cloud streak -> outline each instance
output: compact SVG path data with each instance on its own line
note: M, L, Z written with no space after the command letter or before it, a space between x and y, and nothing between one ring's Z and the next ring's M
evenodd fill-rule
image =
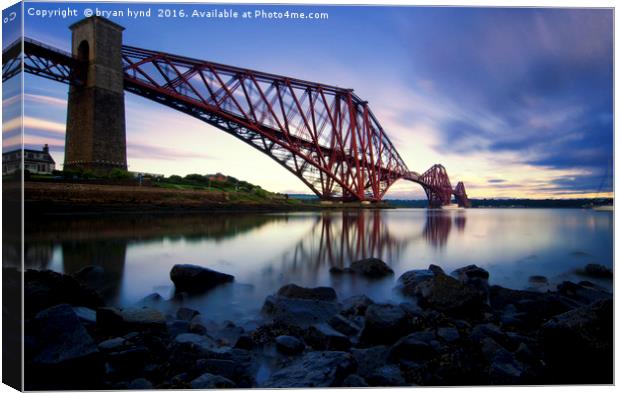
M207 154L198 153L191 150L170 148L151 144L139 143L128 141L127 150L128 155L136 159L163 160L181 160L204 159L212 159L213 157Z

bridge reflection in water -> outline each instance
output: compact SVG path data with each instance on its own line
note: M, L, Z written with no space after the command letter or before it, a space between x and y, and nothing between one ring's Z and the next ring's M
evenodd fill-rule
M297 243L291 255L286 256L294 264L300 263L305 265L318 266L325 263L332 267L346 268L350 262L364 258L375 257L391 261L406 245L405 241L397 239L391 235L378 210L371 212L344 212L340 214L325 214L317 218L308 234Z
M400 259L406 248L422 240L432 247L440 249L446 245L454 222L459 232L464 230L466 223L465 211L456 212L437 210L427 210L425 223L421 232L394 233L386 223L385 214L390 212L376 210L333 213L325 213L317 217L308 233L299 240L292 250L285 253L282 257L283 266L287 271L284 275L293 276L301 273L318 275L326 267L346 268L353 261L373 257L381 259L389 264Z
M259 267L256 286L272 288L286 281L310 284L321 282L331 267L346 267L355 260L372 257L380 258L390 264L398 263L407 248L428 245L439 250L445 247L453 226L462 232L466 222L465 211L426 210L420 221L420 210L409 216L400 211L380 210L359 210L318 213L268 214L217 214L169 216L101 217L57 217L50 221L43 220L26 226L28 242L25 248L26 268L51 269L73 274L86 266L94 265L104 267L105 274L96 289L110 302L123 302L123 288L135 285L135 273L127 273L134 261L127 249L148 250L153 259L148 272L142 272L139 280L161 283L166 281L169 264L180 263L187 259L185 245L192 245L205 254L200 261L207 265L217 259L229 260L231 273L239 274ZM250 245L266 233L277 235L289 233L290 228L300 228L295 239L280 238L271 245L265 245L260 255L253 252ZM263 268L247 263L247 259L258 258ZM214 251L213 243L224 249L223 254ZM238 244L247 245L247 251L238 252ZM241 260L233 255L244 255Z

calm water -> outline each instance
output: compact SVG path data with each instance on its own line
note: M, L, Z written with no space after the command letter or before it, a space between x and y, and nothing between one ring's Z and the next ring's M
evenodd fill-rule
M25 252L27 266L72 273L88 265L102 265L108 274L99 289L110 303L122 306L131 305L155 291L168 299L175 293L169 277L170 268L177 263L197 264L234 275L237 283L216 289L205 295L184 299L184 305L200 309L214 320L251 318L259 311L266 296L275 292L282 285L292 282L305 286L329 285L335 288L340 298L363 293L376 300L400 300L392 289L398 276L407 270L425 268L432 263L440 265L448 272L468 264L476 264L490 271L491 283L519 289L529 288L528 278L533 275L546 275L552 285L567 279L581 280L574 270L592 262L612 266L612 213L573 209L479 209L444 211L428 211L420 209L322 213L226 214L167 216L60 217L26 225L27 242ZM349 275L335 276L328 273L331 266L346 267L352 261L370 256L379 257L391 265L396 274L393 278L371 281ZM596 282L610 288L611 282Z

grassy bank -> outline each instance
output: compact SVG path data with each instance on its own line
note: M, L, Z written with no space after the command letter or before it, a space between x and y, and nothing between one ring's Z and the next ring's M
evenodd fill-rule
M159 212L230 211L282 211L390 207L386 204L365 205L360 203L323 203L316 201L304 201L265 191L261 192L240 190L225 191L211 187L195 187L171 184L153 185L141 185L98 184L40 181L25 182L24 195L26 214L68 213L129 212Z

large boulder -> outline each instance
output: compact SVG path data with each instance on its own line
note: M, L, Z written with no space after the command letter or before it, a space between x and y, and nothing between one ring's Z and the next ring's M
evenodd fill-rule
M59 304L69 304L73 306L81 306L95 309L104 305L104 303L100 296L93 290L85 286L71 276L59 273L49 270L26 270L24 277L24 285L25 313L27 317L33 316L40 311Z
M452 316L469 317L481 314L486 304L488 294L477 286L467 284L447 275L435 275L431 279L427 279L420 282L413 288L413 292L417 297L421 306L443 312Z
M171 362L181 369L195 367L197 360L205 358L222 359L229 359L231 355L229 347L219 345L214 339L208 336L189 333L184 333L176 336L172 343L172 351Z
M605 299L556 316L542 326L541 333L541 342L545 355L545 361L552 371L552 382L588 384L608 384L613 383L613 299Z
M305 345L302 341L295 337L286 335L283 335L276 337L275 342L277 350L286 355L295 355L301 353L305 349Z
M173 266L172 270L170 272L170 277L174 284L177 291L181 292L198 293L206 291L220 284L229 283L234 281L234 276L216 271L200 266L188 264L178 264Z
M329 321L332 317L340 312L340 305L334 301L312 300L300 298L293 298L281 296L268 296L266 299L262 309L262 314L273 321L290 325L306 327L313 324Z
M426 269L417 269L415 270L411 270L404 273L398 278L398 284L396 288L398 290L402 293L407 296L414 297L416 296L416 287L421 283L425 281L431 280L435 277L436 273L430 270Z
M353 357L349 353L336 351L318 351L307 353L286 367L275 372L263 383L261 387L266 388L290 388L313 387L333 387L341 385L345 377L354 372L356 368L356 363Z
M352 262L350 266L350 270L355 273L365 276L369 278L381 278L393 275L394 271L383 261L377 258L368 258Z
M489 273L485 270L475 265L469 265L455 270L451 274L463 282L468 282L468 281L477 279L484 280L489 280Z
M295 284L289 284L282 287L278 290L277 295L289 298L300 299L327 301L334 301L337 299L337 295L334 289L330 287L322 287L308 288L299 286Z
M365 315L365 323L360 336L360 341L365 344L391 344L407 333L411 330L411 324L406 312L400 306L391 304L374 304L367 307Z
M102 358L96 344L80 321L72 307L67 304L60 304L39 312L35 317L26 323L26 341L28 345L26 352L26 370L28 375L26 387L38 390L84 388L92 389L98 387L104 371Z

